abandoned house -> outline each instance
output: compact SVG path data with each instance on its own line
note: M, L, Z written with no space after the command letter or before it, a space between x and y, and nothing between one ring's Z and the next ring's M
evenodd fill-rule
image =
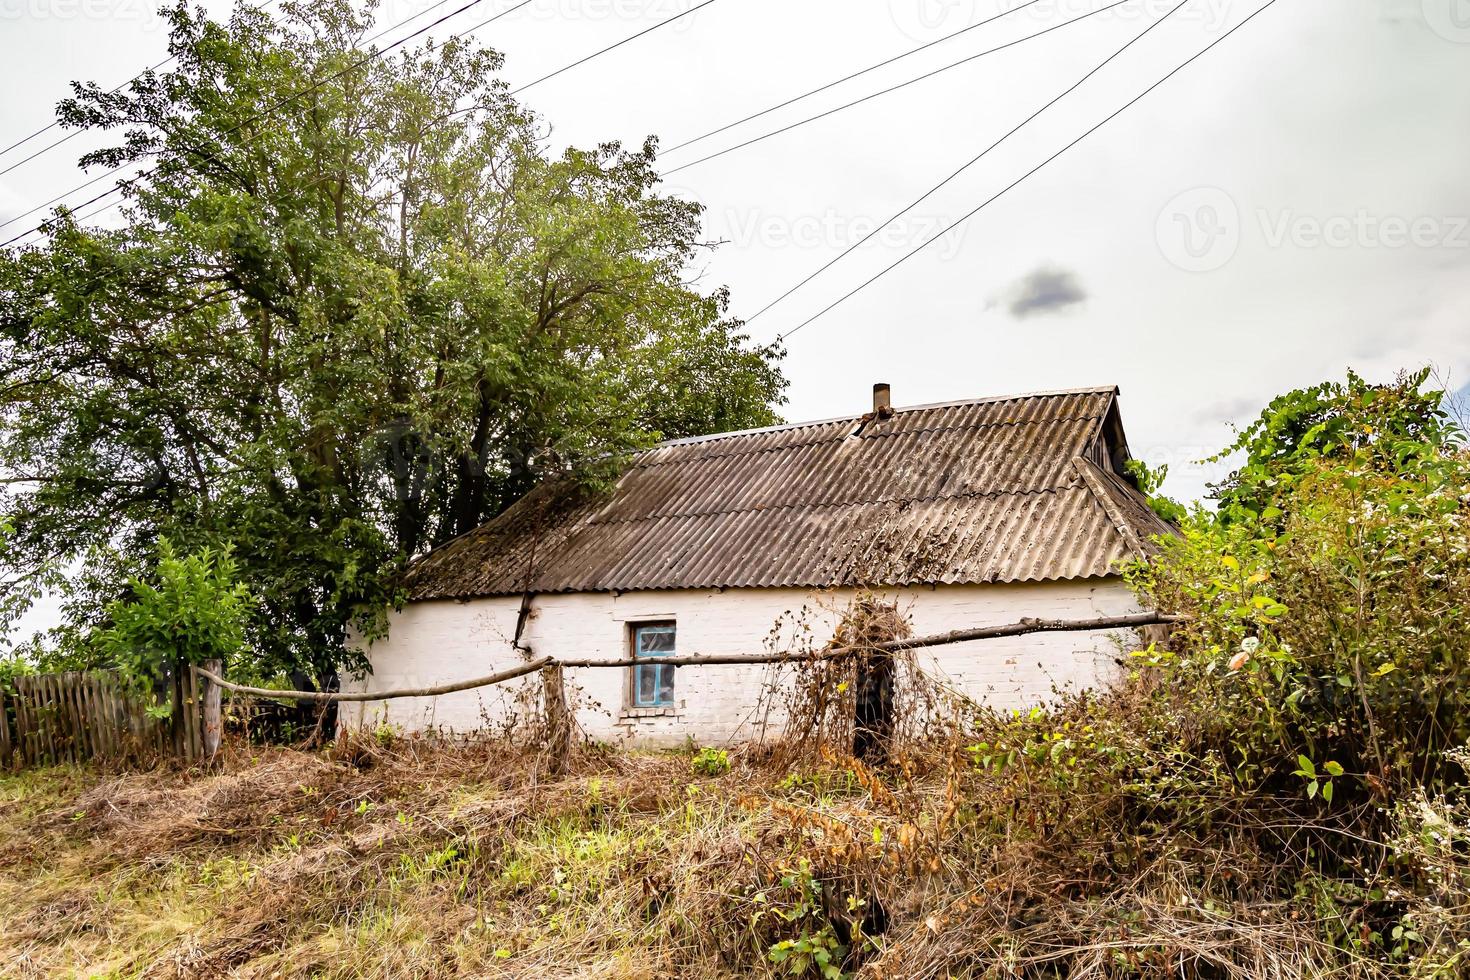
M736 740L747 737L769 666L660 666L667 656L754 654L807 637L817 648L830 639L843 607L861 589L896 602L918 635L1016 621L1026 617L1081 619L1139 611L1116 563L1146 550L1152 537L1171 532L1124 473L1129 456L1115 388L1060 391L893 409L881 384L870 412L862 416L665 442L635 457L609 494L580 499L550 484L539 488L494 520L415 561L407 576L410 601L391 617L389 634L369 646L372 674L347 687L372 692L476 678L538 657L630 659L633 667L567 669L566 678L581 728L592 739L650 744ZM1073 631L955 644L921 651L920 666L942 684L974 699L1005 707L1037 704L1057 689L1094 685L1114 669L1123 636ZM533 674L517 682L433 697L343 705L341 723L462 731L496 725L541 687Z

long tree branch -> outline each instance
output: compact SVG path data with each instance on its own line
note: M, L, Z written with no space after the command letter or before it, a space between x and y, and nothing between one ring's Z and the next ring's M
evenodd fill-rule
M811 654L707 655L656 658L659 666L761 665L838 659L875 651L898 651L980 640L1018 636L1038 632L1080 632L1170 624L1183 621L1184 617L1155 613L1140 613L1083 620L1051 620L1030 618L1006 625L954 630L943 633L877 643L869 646L839 647ZM240 693L291 700L360 702L441 695L491 685L514 679L548 666L576 668L622 668L651 662L637 659L559 658L544 656L525 664L481 678L426 687L375 692L321 692L281 691L233 684L202 668L194 667L199 674L227 689Z

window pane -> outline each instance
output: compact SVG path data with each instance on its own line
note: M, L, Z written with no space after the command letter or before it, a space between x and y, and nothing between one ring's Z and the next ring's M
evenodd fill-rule
M642 707L674 705L674 667L660 665L656 659L676 655L676 626L672 623L654 624L638 625L633 628L633 652L635 659L650 658L647 665L637 664L633 669L633 705Z
M640 627L637 632L637 651L639 655L663 655L673 653L675 648L675 628L671 626L658 626L654 627Z

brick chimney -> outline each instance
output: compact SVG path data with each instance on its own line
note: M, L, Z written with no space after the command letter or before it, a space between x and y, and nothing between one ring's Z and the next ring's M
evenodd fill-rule
M886 383L875 383L873 387L873 415L879 419L885 419L892 416L891 396L890 385Z

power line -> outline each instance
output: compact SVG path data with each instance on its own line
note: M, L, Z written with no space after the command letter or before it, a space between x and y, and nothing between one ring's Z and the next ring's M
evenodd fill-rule
M667 148L664 153L671 153L715 135L793 104L923 51L1034 5L1041 0L1026 0L1026 2L914 48L771 106Z
M590 54L572 63L513 90L509 94L517 94L573 68L577 67L649 33L690 15L716 1L714 0L702 0L704 1L678 14L673 15L653 25ZM461 37L474 31L497 19L525 6L534 0L523 0L521 2L451 37ZM138 175L123 184L77 205L73 210L85 207L113 194L127 184L135 183L153 171L149 171ZM423 29L415 34L401 40L377 53L375 57L382 54L441 22L472 5L480 0L472 0L472 2ZM0 243L0 248L7 246L32 233L43 230L45 226L44 222L38 226ZM60 197L0 224L1 227L56 202ZM84 220L118 205L122 202L114 203L95 210L81 217ZM82 185L62 195L64 197L73 192L117 172L114 170ZM239 128L238 126L226 132L225 136ZM351 66L339 74L344 74L355 66ZM308 89L291 98L298 97L311 89ZM332 79L324 79L319 85Z
M0 157L51 130L60 125L58 120L53 121L19 140L0 150ZM175 59L171 56L151 66L132 78L119 84L106 94L114 94L126 86L136 81L148 73L157 70ZM71 135L45 148L49 149L71 137Z
M976 214L1124 112L1247 24L1266 9L1275 4L1277 0L1268 1L1220 37L1179 65L1121 107L997 193L865 281L799 324L790 331L779 336L779 340L786 340L884 276L942 237L966 222Z
M257 122L268 114L377 59L483 1L469 0L462 5L425 26L381 49L376 49L344 68L280 100L258 113L226 130L221 136L229 136L250 123ZM69 195L116 174L121 168L114 169L83 183L41 205L30 209L0 223L0 229L55 204ZM85 207L115 193L158 170L156 166L76 206ZM526 6L535 0L523 0L476 25L476 29ZM0 247L8 246L23 237L44 228L44 223L0 243Z
M0 172L1 177L20 166L79 135L84 130L79 130L51 143L15 164ZM55 128L60 124L59 120L54 120L48 124L0 150L0 157ZM145 69L140 73L110 89L107 94L114 94L143 77L174 61L176 56L170 56ZM255 8L258 13L275 0L266 0L266 2Z
M714 0L702 0L704 1L684 11L614 43L535 80L512 90L509 94L517 94L603 55L645 35L692 14L716 1Z
M1047 110L1072 93L1187 4L1189 0L1181 1L1089 71L1076 82L1031 114L1010 130L918 197L906 205L835 257L772 300L745 321L750 323L838 263L897 220L947 185Z
M73 139L86 130L78 129L46 145L0 171L0 176L4 176L14 170ZM20 146L37 136L52 129L60 124L58 120L16 143L12 144L11 149ZM145 73L153 71L174 59L170 57L147 69ZM113 94L117 92L123 87L137 80L141 75L110 90L108 94ZM0 151L1 156L6 151Z
M517 94L575 67L590 61L629 42L691 14L716 0L705 1L681 13L670 17L646 29L603 48L573 63L510 91L511 96ZM122 202L115 202L79 216L79 221L85 220L118 206ZM522 3L515 8L505 11L462 32L461 35L469 34L506 13L526 4ZM84 207L106 195L102 195L78 206ZM22 237L42 229L38 227L17 237ZM0 244L0 248L16 240L14 238L7 242ZM468 112L472 107L455 112Z
M716 0L703 0L705 1L681 13L670 17L646 29L603 48L575 62L510 91L508 94L515 95L573 68L611 51L635 39L691 14ZM83 221L112 208L117 207L120 202L116 202L80 216L78 220ZM470 33L502 15L497 15L466 30L462 34ZM83 207L101 198L100 196L92 201L84 202L77 207ZM456 114L469 111L474 107L470 107L462 110L456 110ZM19 237L38 231L41 228L35 228ZM10 242L0 243L0 247L16 240L11 238ZM524 2L518 6L524 6ZM512 12L509 10L502 13Z
M45 146L19 161L0 171L2 176L73 139L86 130L77 130ZM451 1L439 1L405 19L382 30L368 38L364 43L369 44L393 30L412 22ZM110 90L107 94L115 94L127 86L139 81L144 75L154 72L176 60L176 56L171 55ZM0 157L61 124L58 119L16 142L0 150ZM253 9L256 13L262 11L276 0L268 0Z
M747 147L879 97L907 87L983 57L990 55L1071 25L1121 5L1130 0L1113 0L1113 2L1037 32L986 50L871 94L795 122L687 163L662 172L660 176L665 177Z

